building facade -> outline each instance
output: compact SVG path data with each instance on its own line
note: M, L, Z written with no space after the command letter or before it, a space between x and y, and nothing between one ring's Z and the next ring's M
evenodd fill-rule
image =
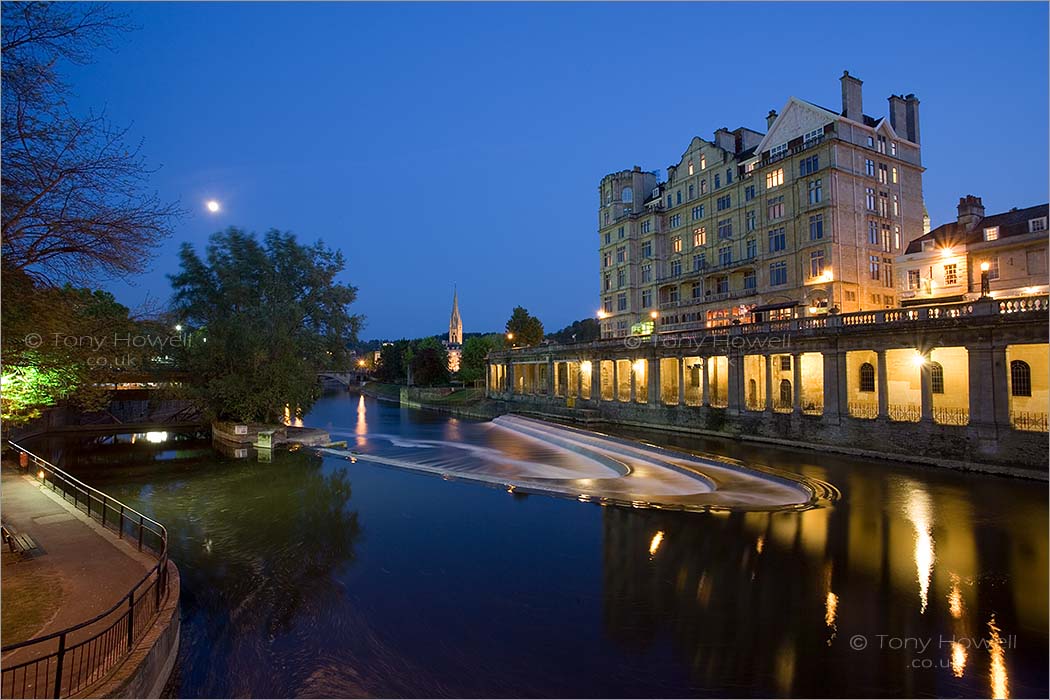
M982 293L982 266L986 266L988 293L992 298L1018 297L1045 294L1050 290L1048 267L1048 210L1047 204L986 216L981 198L968 195L959 200L957 220L940 226L910 243L902 255L895 260L901 306L978 299Z
M458 292L454 287L454 293L452 309L450 317L448 337L445 343L448 356L449 370L452 372L459 372L462 356L463 326L458 306Z
M678 162L668 167L665 181L639 167L607 175L599 185L600 318L603 338L702 328L894 307L898 303L894 259L924 232L918 100L914 95L889 97L887 117L875 118L863 114L862 82L846 72L841 78L842 110L832 111L792 96L780 113L770 111L765 134L746 128L718 129L711 140L695 137Z

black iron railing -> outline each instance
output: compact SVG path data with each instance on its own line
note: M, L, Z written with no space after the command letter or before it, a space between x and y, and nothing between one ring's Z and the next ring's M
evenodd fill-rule
M59 698L73 695L102 679L127 656L151 626L165 599L168 588L168 553L166 529L161 524L102 492L87 485L12 441L9 445L19 453L21 463L44 487L49 488L123 539L130 541L141 551L150 553L158 559L156 565L113 606L95 617L65 629L2 648L3 666L0 676L0 696L7 698Z
M1038 432L1048 432L1048 414L1040 412L1033 412L1011 411L1010 416L1011 424L1016 430Z

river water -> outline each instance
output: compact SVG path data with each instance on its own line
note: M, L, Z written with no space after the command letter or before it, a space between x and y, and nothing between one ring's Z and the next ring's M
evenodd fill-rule
M203 440L170 435L49 440L31 445L79 477L166 524L182 581L182 638L177 668L166 692L177 697L411 696L420 697L937 696L1045 697L1047 689L1048 613L1047 489L1045 484L714 440L634 432L650 442L723 456L832 483L842 494L834 504L800 512L685 513L621 508L520 493L306 451L276 453L270 462L221 455ZM520 464L551 461L555 453L480 423L399 408L347 393L322 398L304 420L365 452L431 445L435 461L467 469L473 453L496 450ZM441 445L471 444L470 451Z

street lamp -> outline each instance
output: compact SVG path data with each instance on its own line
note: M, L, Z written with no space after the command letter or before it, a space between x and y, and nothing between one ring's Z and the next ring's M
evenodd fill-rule
M989 276L990 264L987 260L980 264L981 276L981 299L987 299L990 294L990 287Z
M652 335L655 343L657 335L657 328L659 315L658 311L654 309L649 314L653 324Z
M511 331L506 334L506 339L513 349L513 343L514 335Z

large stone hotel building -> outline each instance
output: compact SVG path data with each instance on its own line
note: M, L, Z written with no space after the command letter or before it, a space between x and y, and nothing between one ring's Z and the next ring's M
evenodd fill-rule
M657 323L660 331L697 329L743 323L887 308L898 305L893 260L925 232L918 99L913 95L888 97L888 115L876 118L863 114L862 81L846 73L841 77L842 111L835 111L792 97L780 113L768 112L766 135L744 127L716 130L712 141L695 136L677 163L668 167L665 182L638 167L604 176L599 189L600 312L603 338L649 333Z

